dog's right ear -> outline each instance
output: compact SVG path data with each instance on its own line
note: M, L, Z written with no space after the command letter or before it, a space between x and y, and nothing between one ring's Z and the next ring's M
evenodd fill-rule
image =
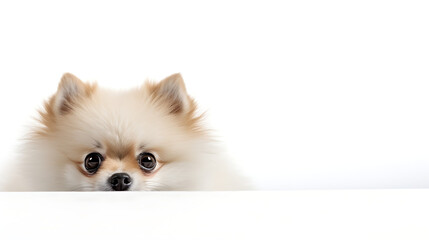
M65 73L62 77L60 82L58 88L56 95L55 94L54 109L55 113L59 115L64 115L71 111L79 99L80 99L91 94L93 87L84 83L77 77L70 73Z

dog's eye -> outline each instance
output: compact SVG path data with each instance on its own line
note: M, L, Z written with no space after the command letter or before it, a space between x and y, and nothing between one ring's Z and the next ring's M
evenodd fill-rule
M144 152L140 154L139 154L137 158L139 164L141 168L145 171L152 171L156 166L156 160L153 154L145 152Z
M100 166L103 159L102 155L99 153L94 152L89 154L85 157L85 159L84 166L89 173L95 173L98 169Z

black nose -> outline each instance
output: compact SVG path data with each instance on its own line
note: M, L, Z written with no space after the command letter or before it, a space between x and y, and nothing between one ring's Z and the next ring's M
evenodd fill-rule
M113 190L118 191L126 191L131 186L132 182L132 180L130 176L126 173L114 173L108 180Z

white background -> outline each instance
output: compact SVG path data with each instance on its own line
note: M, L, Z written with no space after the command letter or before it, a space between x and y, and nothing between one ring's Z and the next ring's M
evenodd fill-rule
M186 82L189 93L197 99L202 110L208 110L210 126L218 130L242 171L253 179L256 186L262 189L344 188L406 188L429 187L429 10L426 1L370 1L214 1L210 3L202 1L155 1L151 3L136 1L71 1L67 3L58 1L0 2L0 102L1 106L0 143L3 155L0 166L11 159L20 138L44 99L54 93L62 73L70 71L85 81L98 81L100 85L119 88L137 87L147 78L159 80L175 72L181 72Z

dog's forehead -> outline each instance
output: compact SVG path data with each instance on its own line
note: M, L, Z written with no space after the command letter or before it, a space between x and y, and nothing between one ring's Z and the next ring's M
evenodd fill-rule
M129 154L134 152L135 146L138 142L136 136L136 129L128 124L122 123L119 121L117 121L109 124L108 123L109 127L105 127L100 131L104 131L103 134L98 135L101 137L102 145L105 149L106 153L109 157L114 158L122 159Z
M122 159L129 155L134 155L134 146L131 144L123 143L119 143L113 144L110 142L106 144L106 154L108 157L118 159Z
M89 137L99 143L109 157L119 159L142 150L140 146L144 145L150 148L154 148L158 147L167 140L178 136L177 131L176 123L172 122L170 116L166 116L164 112L159 110L157 106L153 106L149 100L141 96L140 92L132 91L118 91L100 90L76 116L84 117L84 123L80 132L85 132Z

